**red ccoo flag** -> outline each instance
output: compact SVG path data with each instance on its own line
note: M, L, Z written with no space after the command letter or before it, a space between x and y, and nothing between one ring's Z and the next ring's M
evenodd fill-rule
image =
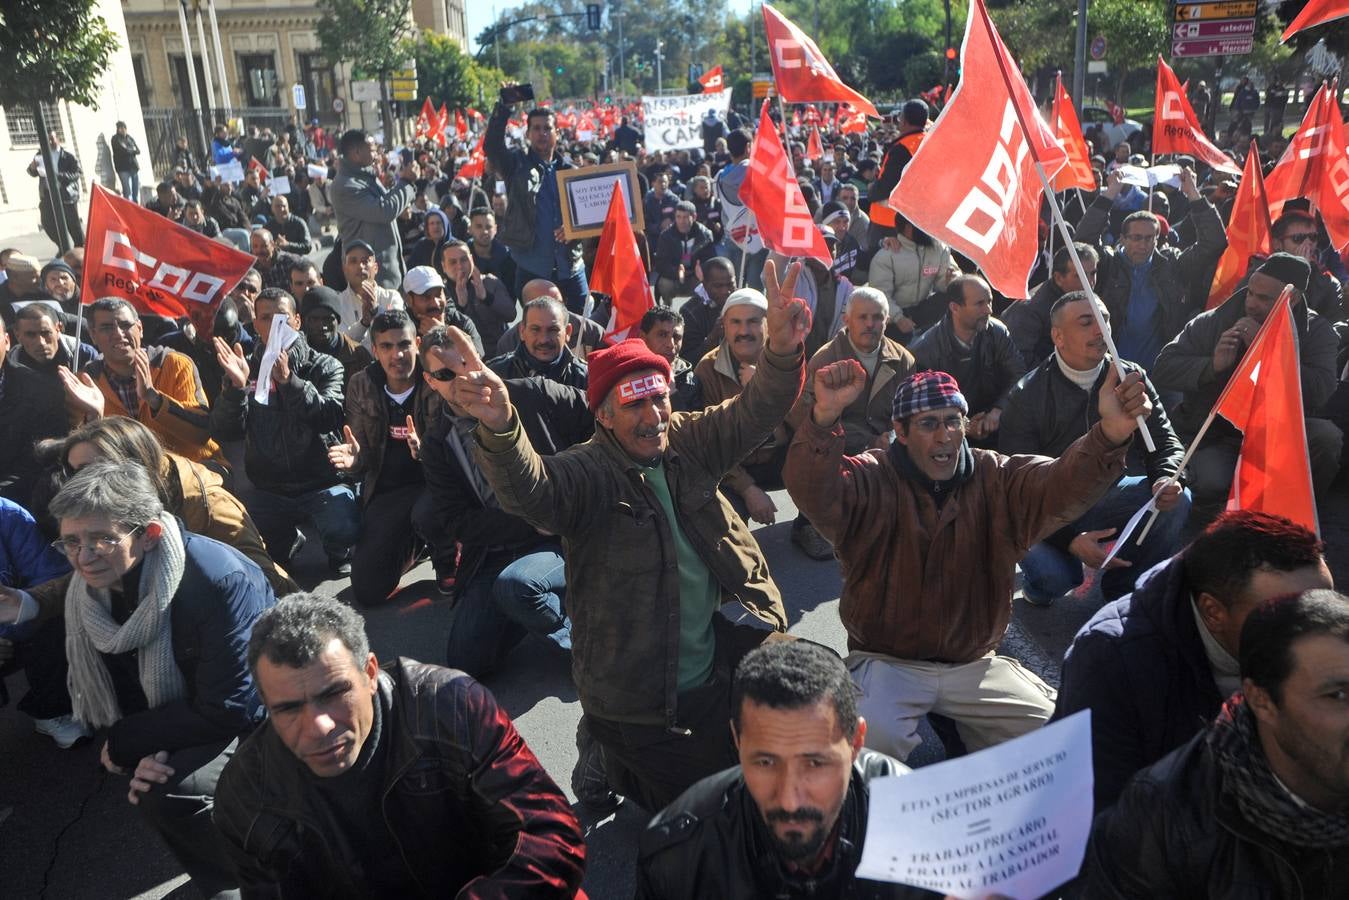
M819 101L828 102L848 102L856 109L876 118L882 117L869 100L844 84L814 42L794 24L780 14L769 3L762 3L765 30L775 82L779 93L785 102L795 103Z
M420 139L428 138L434 135L436 123L438 119L436 111L428 95L426 96L414 126L414 136Z
M722 67L718 65L704 73L699 79L704 91L710 93L722 90L724 85L724 79Z
M1238 175L1242 169L1208 139L1174 72L1159 55L1155 99L1155 116L1153 130L1153 152L1158 155L1171 153L1188 154L1215 169Z
M630 221L630 213L620 181L615 180L590 282L593 288L612 297L612 314L604 339L622 340L636 335L631 332L640 324L642 316L655 304Z
M1295 34L1303 30L1349 15L1349 0L1310 0L1302 10L1290 23L1281 36L1280 41L1285 43Z
M1324 222L1333 246L1339 250L1349 244L1349 161L1347 157L1341 115L1332 91L1324 84L1310 104L1302 122L1277 165L1266 180L1271 216L1278 218L1286 201L1295 197L1307 197L1313 201Z
M1206 307L1211 309L1223 303L1235 290L1247 271L1251 256L1266 255L1271 252L1271 225L1267 195L1256 142L1252 140L1240 186L1235 197L1227 230L1227 246L1218 263Z
M811 130L805 153L805 159L811 161L817 160L822 158L824 154L818 127Z
M816 259L829 268L833 260L823 235L815 224L768 111L768 101L762 105L760 125L754 141L749 160L749 166L739 190L739 198L756 216L760 237L769 248L788 257L806 257Z
M1035 167L1037 159L1050 178L1066 164L1067 156L1040 115L1019 72L998 35L981 0L970 4L963 43L960 84L906 168L888 203L923 231L945 242L977 263L993 288L1010 298L1028 297L1027 282L1038 253L1039 212L1044 190Z
M1050 182L1056 192L1074 188L1094 191L1097 186L1090 160L1090 156L1073 103L1067 94L1059 73L1056 77L1055 94L1051 112L1051 127L1057 139L1067 154L1067 163Z
M485 171L485 152L484 147L485 131L479 138L478 142L472 151L468 159L459 169L455 176L470 179L482 178Z
M468 127L467 122L461 110L456 109L455 114L455 126L457 139L461 141L466 140L468 136Z
M86 304L103 297L121 297L141 313L176 319L188 315L199 333L210 337L216 308L257 260L228 244L208 238L94 184L91 194L81 296Z
M1291 311L1291 291L1286 289L1233 373L1214 409L1244 433L1227 509L1248 509L1284 516L1320 534L1305 431L1298 343Z
M865 132L867 128L866 115L860 111L854 111L849 104L840 103L836 115L836 130L843 134Z

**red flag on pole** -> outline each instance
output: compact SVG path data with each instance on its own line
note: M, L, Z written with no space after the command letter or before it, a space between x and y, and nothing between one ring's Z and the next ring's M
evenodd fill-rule
M415 123L414 134L419 139L431 137L435 132L435 126L438 119L436 111L428 95L424 101Z
M1277 165L1266 180L1271 216L1278 218L1286 201L1296 197L1307 197L1313 201L1325 224L1333 246L1340 250L1349 244L1349 168L1341 115L1332 90L1323 85L1310 104L1302 122Z
M1056 76L1055 94L1051 112L1051 127L1057 139L1067 154L1067 163L1050 182L1055 192L1075 188L1094 191L1097 186L1090 160L1090 153L1086 144L1074 106L1062 83L1061 74Z
M270 176L268 169L264 166L258 158L255 157L250 160L248 169L256 173L260 184L265 182Z
M769 3L762 3L767 43L774 75L778 91L784 101L793 103L819 101L830 102L850 102L854 108L879 119L880 114L868 99L844 84L814 42L794 24L780 14Z
M805 153L805 159L812 161L822 158L824 153L818 128L813 128L810 133Z
M784 256L814 258L827 267L833 264L833 260L823 235L815 224L768 111L768 100L762 106L760 123L749 158L749 166L739 190L740 201L755 214L760 235L765 245Z
M1349 0L1310 0L1298 15L1290 23L1281 36L1280 41L1285 43L1295 34L1303 30L1349 15Z
M630 220L631 212L620 181L615 180L590 282L595 290L608 294L612 299L612 312L605 339L622 340L636 335L632 333L647 310L655 305Z
M1034 166L1037 159L1051 179L1066 163L1068 157L1041 116L1017 68L998 35L981 0L971 2L962 46L961 82L905 170L888 203L921 230L945 242L977 263L993 288L1010 298L1023 298L1029 295L1027 282L1038 252L1039 211L1044 189Z
M468 136L468 127L467 122L462 111L457 109L455 112L455 123L457 139L461 141L466 140Z
M1206 307L1211 309L1223 303L1235 290L1246 273L1252 256L1269 254L1271 250L1271 225L1267 195L1256 142L1252 140L1243 176L1235 198L1227 230L1227 246L1217 266Z
M1306 438L1297 337L1291 311L1291 291L1285 290L1231 377L1214 410L1243 432L1242 444L1227 508L1252 510L1284 516L1320 534Z
M81 296L86 304L103 297L122 297L141 313L172 318L189 317L199 333L210 336L216 307L256 261L254 257L220 241L210 239L94 184L91 194Z
M867 126L865 113L853 110L849 104L840 102L836 118L836 128L841 134L856 133L861 133L866 131Z
M1191 155L1213 168L1239 175L1241 168L1208 139L1173 70L1159 56L1155 98L1155 113L1152 147L1154 154L1178 153Z
M704 91L709 93L719 91L723 89L724 79L722 66L718 65L704 73L699 79Z
M446 131L449 119L446 103L442 102L440 109L435 113L432 138L442 147L447 146L448 141Z
M484 147L485 131L479 138L468 159L457 171L456 176L469 179L482 178L485 171L485 152Z

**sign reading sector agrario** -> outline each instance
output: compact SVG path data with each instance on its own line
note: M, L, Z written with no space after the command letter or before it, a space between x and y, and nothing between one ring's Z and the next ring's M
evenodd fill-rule
M724 91L689 95L642 96L644 122L645 144L647 151L683 149L702 146L701 121L709 110L721 113L728 107L729 93Z
M902 776L873 779L870 784L870 810L862 859L856 871L858 877L922 887L959 898L982 898L993 894L1030 899L1047 893L1077 875L1085 852L1093 811L1093 781L1089 709L984 751L927 767Z

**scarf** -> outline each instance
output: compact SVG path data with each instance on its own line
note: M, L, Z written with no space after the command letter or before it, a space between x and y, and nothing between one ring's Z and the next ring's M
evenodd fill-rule
M1286 788L1278 782L1262 749L1256 730L1255 717L1239 692L1226 702L1209 731L1207 742L1222 777L1221 792L1234 800L1247 823L1265 834L1291 846L1321 849L1349 846L1349 813L1326 813L1309 806L1299 804Z
M901 478L913 482L931 495L938 509L942 508L946 500L957 487L974 477L974 459L967 440L962 440L958 453L958 462L953 478L943 482L932 481L912 460L905 445L896 439L890 443L887 453L891 463Z
M173 656L170 605L182 579L185 559L184 545L176 519L166 514L157 520L163 530L161 541L143 557L139 601L132 615L120 626L112 616L110 591L89 586L76 568L65 596L66 648L69 663L68 686L76 719L94 728L110 726L123 717L111 677L101 654L120 654L136 650L140 684L151 709L187 695L186 684Z

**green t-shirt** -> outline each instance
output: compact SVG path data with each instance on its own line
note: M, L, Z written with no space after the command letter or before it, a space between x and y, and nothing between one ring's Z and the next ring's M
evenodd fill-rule
M682 691L703 685L710 678L713 666L715 640L711 617L719 606L720 590L709 570L679 526L662 462L653 467L641 467L647 483L659 501L674 538L680 581L678 690Z

